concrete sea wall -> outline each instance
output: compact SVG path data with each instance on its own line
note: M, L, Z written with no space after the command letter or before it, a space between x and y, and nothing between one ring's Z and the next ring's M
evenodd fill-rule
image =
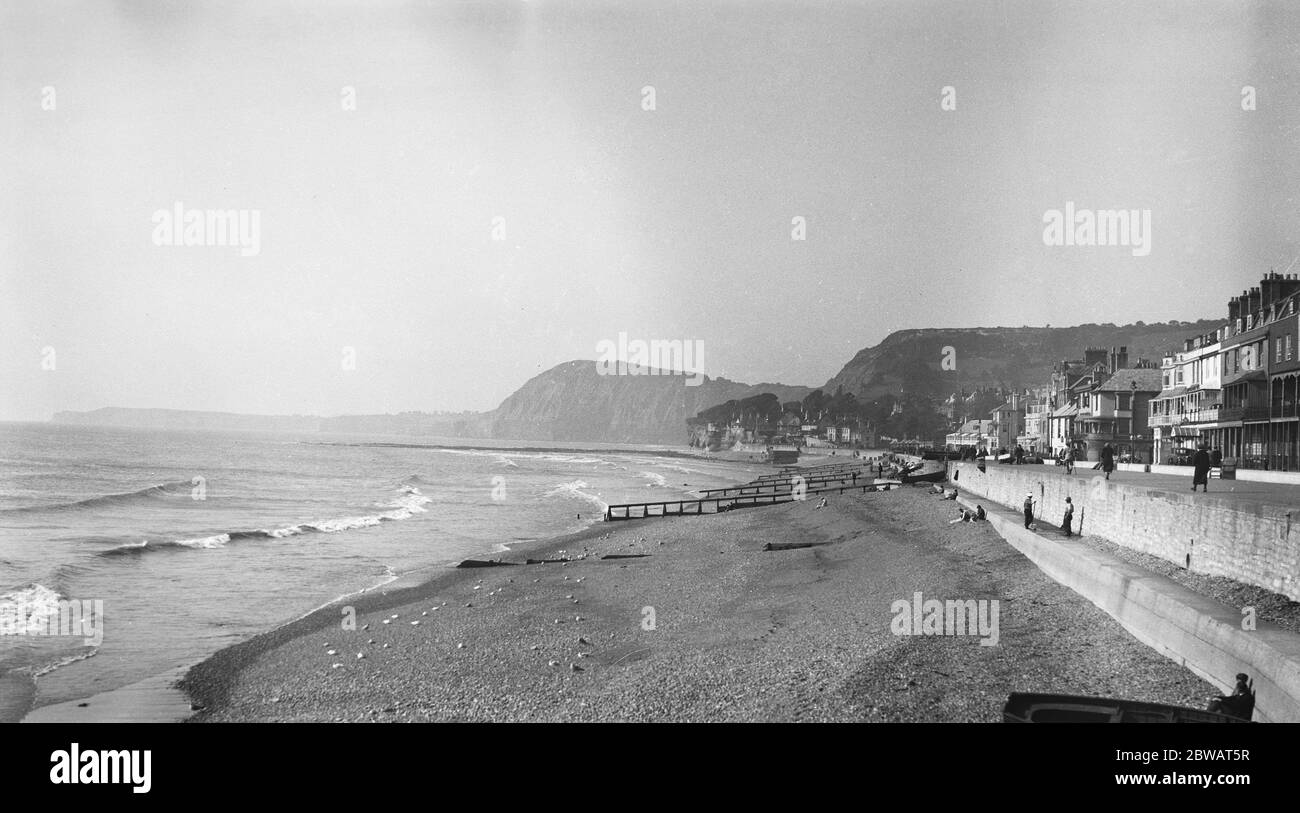
M1087 481L1047 473L1033 466L989 466L981 473L975 463L949 463L949 476L962 490L1018 510L1029 493L1039 504L1037 515L1056 525L1062 520L1067 495L1074 501L1076 529L1178 564L1194 572L1223 576L1300 600L1300 509L1240 502L1202 493L1172 493L1097 477Z
M1144 643L1220 687L1226 693L1231 690L1236 672L1250 674L1257 697L1254 720L1265 722L1300 722L1300 635L1260 622L1254 630L1242 630L1239 610L1200 595L1164 577L1156 575L1079 542L1046 538L1025 529L1016 519L990 512L987 518L999 534L1049 576L1093 602Z

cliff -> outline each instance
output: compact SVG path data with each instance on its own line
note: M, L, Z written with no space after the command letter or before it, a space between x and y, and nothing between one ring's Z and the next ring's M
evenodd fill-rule
M1017 388L1047 384L1054 362L1082 358L1084 347L1127 346L1130 365L1143 357L1158 364L1165 351L1181 350L1184 339L1221 327L1222 319L1164 324L1105 325L1091 324L1057 328L1049 327L938 329L901 330L889 335L879 345L861 350L823 387L828 393L843 385L844 391L868 397L904 392L910 395L945 397L962 386L968 391L981 385ZM944 357L951 358L950 369L944 369Z

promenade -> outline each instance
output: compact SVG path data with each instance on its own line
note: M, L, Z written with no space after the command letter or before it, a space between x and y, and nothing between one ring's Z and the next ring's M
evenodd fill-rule
M1266 505L1287 508L1300 508L1300 485L1261 482L1246 480L1221 480L1216 478L1209 480L1208 493L1215 498L1247 505ZM1109 481L1118 485L1133 486L1181 494L1190 494L1192 486L1191 467L1186 476L1182 475L1133 471L1112 471ZM1077 480L1079 489L1085 491L1093 486L1094 478L1105 478L1104 471L1091 469L1092 463L1077 464L1073 474L1066 474L1064 467L1047 464L1032 464L1018 465L990 463L985 466L989 470L1017 471L1030 476L1038 475Z

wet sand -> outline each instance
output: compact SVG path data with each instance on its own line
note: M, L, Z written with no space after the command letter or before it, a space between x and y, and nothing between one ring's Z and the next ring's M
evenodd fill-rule
M565 563L438 571L353 598L356 629L344 629L342 608L332 607L216 654L190 671L182 685L202 708L194 721L997 721L1010 691L1035 691L1100 695L1201 707L1218 689L1145 647L1089 602L1047 578L984 523L951 523L955 506L918 487L879 493L834 495L822 509L815 500L701 516L599 524L579 534L520 547L500 557L507 561L584 556ZM909 601L918 590L929 600L999 600L999 638L996 646L981 646L979 636L894 635L894 601ZM811 547L764 551L766 544L809 543Z

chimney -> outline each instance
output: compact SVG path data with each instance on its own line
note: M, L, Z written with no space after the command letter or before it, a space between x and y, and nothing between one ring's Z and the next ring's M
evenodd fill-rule
M1233 297L1228 301L1229 319L1229 323L1234 324L1241 315L1240 301L1238 297Z
M1247 301L1247 313L1254 314L1258 312L1262 306L1262 297L1260 288L1257 287L1250 289Z
M1120 369L1127 368L1128 364L1127 346L1111 347L1107 360L1110 373L1114 373Z
M1107 350L1104 348L1090 348L1085 348L1084 358L1084 362L1086 366L1090 367L1098 363L1103 363L1107 361Z

